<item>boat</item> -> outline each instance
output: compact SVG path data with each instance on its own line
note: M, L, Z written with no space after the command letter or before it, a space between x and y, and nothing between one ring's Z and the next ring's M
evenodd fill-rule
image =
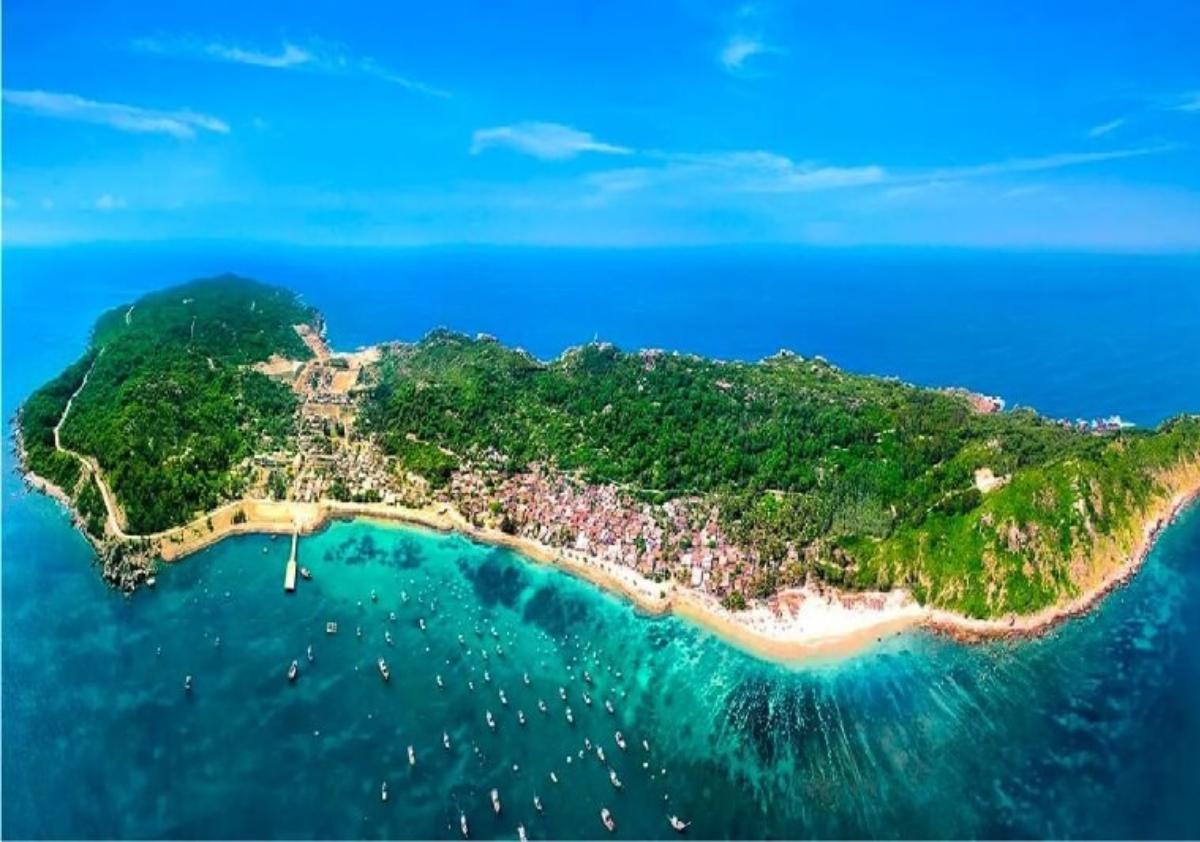
M377 664L380 674L385 682L389 680L390 676L390 672L386 662L382 657L378 659Z
M469 680L468 681L468 686L469 690L473 691L475 688L473 681Z
M610 781L615 788L619 789L623 786L614 769L609 768L609 775Z
M565 710L565 715L566 719L569 724L573 724L574 720L572 709L568 706Z
M287 677L290 683L296 680L298 673L298 661L293 659L287 671Z
M615 822L612 817L611 812L606 808L602 808L600 812L601 819L604 826L609 832L615 832Z
M406 603L409 601L409 597L406 591L402 590L401 595L402 602Z
M435 677L436 683L439 688L444 688L444 683L441 675L437 674Z
M156 577L152 576L146 579L146 585L151 588L154 588L156 585Z
M460 828L462 836L466 838L469 836L469 832L467 820L464 812L460 812Z
M490 729L495 730L495 722L492 713L490 711L486 711L485 716L487 724Z
M590 685L593 683L592 678L590 674L587 670L583 670L583 675L585 682Z
M381 801L386 802L388 799L388 786L386 781L381 782L381 788L380 793Z
M446 750L450 750L450 739L448 733L444 731L443 736L443 745Z
M537 703L538 708L541 712L546 713L547 711L547 706L543 700L539 699Z
M372 602L378 601L377 600L377 594L376 592L373 588L370 593L370 598Z
M502 647L498 643L495 648L495 651L498 656L503 657L504 651Z
M191 691L192 687L192 675L185 675L184 687L185 691Z
M420 630L425 631L426 629L426 624L424 618L419 618L418 623Z
M626 748L626 742L621 732L617 731L614 735L614 737L616 744L623 752Z
M484 669L483 676L485 682L490 682L491 680L490 672Z
M535 794L533 798L533 803L537 812L542 814L543 810L543 806L539 796Z
M684 822L676 816L672 815L667 818L673 829L680 833L685 832L692 822Z
M523 825L519 824L517 828L519 842L527 842L527 838L525 829Z
M530 677L526 671L523 675L523 683L528 687L531 683Z
M459 644L462 646L465 646L465 639L463 635L459 634L457 639Z
M596 745L596 754L598 758L601 762L606 762L605 755L602 746Z
M555 772L551 771L549 774L549 777L552 782L556 784L560 781L559 780Z
M604 705L608 713L612 714L615 712L611 701L606 699Z
M410 744L407 748L407 753L408 759L410 766L415 766L415 755L413 746Z
M306 580L311 580L312 576L311 572L308 568L304 567L299 567L299 573L302 578Z
M592 744L589 737L585 737L584 742L584 749L590 752L592 749Z
M506 695L502 688L498 692L499 699L502 705L507 706L508 703Z
M494 812L498 815L501 811L501 804L497 789L493 788L490 793L490 796Z
M338 626L337 622L330 621L326 623L326 631L328 635L336 634L338 630Z
M396 622L397 617L395 612L391 611L388 618L390 623L391 622Z
M643 739L642 742L642 746L644 750L644 751L649 752L650 748L647 740Z
M393 640L390 634L390 631L385 630L385 643L389 645L393 645Z
M362 638L362 631L361 626L357 627L356 628L356 637L360 639Z
M525 725L526 722L526 718L522 710L518 710L517 716L519 725Z
M313 650L311 644L307 646L306 653L307 660L311 663L314 661L314 657Z
M582 693L582 698L586 705L591 706L592 700L589 694L586 691Z
M566 691L564 687L560 686L559 691L560 699L564 701L567 699L567 695Z

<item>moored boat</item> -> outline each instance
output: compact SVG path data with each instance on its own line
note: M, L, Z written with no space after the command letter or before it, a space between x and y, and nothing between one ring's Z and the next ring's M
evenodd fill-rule
M614 735L614 739L616 744L622 751L626 750L626 742L621 732L622 731L617 730Z
M382 781L381 786L380 793L381 801L386 802L388 799L388 785L386 781Z
M294 682L298 675L298 661L293 659L287 671L287 677L289 682Z
M494 812L498 815L501 811L501 804L497 789L493 788L490 792L490 797Z
M609 771L609 777L610 781L615 788L619 789L622 787L622 783L616 773L615 770L610 768Z
M302 578L306 580L311 580L312 576L311 572L308 568L304 567L299 567L299 573Z
M408 759L410 766L415 766L415 756L414 747L410 744L407 748L407 753Z
M389 680L390 676L390 672L386 661L382 657L378 659L377 664L380 674L385 682Z
M603 826L611 833L615 831L615 822L609 810L606 807L601 809L600 814Z
M460 812L460 828L463 838L467 838L469 835L468 823L464 812Z
M692 822L684 822L676 816L672 815L667 818L673 829L680 833L685 832Z

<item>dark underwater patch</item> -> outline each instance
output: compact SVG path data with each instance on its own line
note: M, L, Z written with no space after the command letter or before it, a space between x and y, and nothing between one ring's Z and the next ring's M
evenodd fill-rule
M463 576L471 582L476 596L480 603L487 607L493 607L500 603L510 608L515 606L526 585L525 576L517 565L503 561L498 553L492 553L479 565L473 566L464 558L458 559L458 567Z
M526 602L523 613L524 621L536 624L552 636L560 637L572 630L577 630L579 624L587 619L589 614L588 607L583 600L565 595L561 589L550 586L542 586Z

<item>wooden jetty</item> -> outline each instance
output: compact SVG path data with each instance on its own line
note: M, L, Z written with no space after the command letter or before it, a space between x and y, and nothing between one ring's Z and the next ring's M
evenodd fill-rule
M285 570L284 588L286 592L293 592L296 586L297 566L298 530L293 532L290 557Z

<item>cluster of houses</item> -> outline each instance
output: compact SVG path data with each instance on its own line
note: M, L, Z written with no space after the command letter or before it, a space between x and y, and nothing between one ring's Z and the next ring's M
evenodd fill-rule
M639 500L616 485L587 483L543 465L534 465L527 471L508 476L489 468L471 467L457 470L444 494L472 522L501 529L561 549L574 550L608 562L625 565L653 580L671 579L719 596L735 591L746 592L755 567L752 556L730 542L720 529L718 509L695 498L680 498L659 505Z

